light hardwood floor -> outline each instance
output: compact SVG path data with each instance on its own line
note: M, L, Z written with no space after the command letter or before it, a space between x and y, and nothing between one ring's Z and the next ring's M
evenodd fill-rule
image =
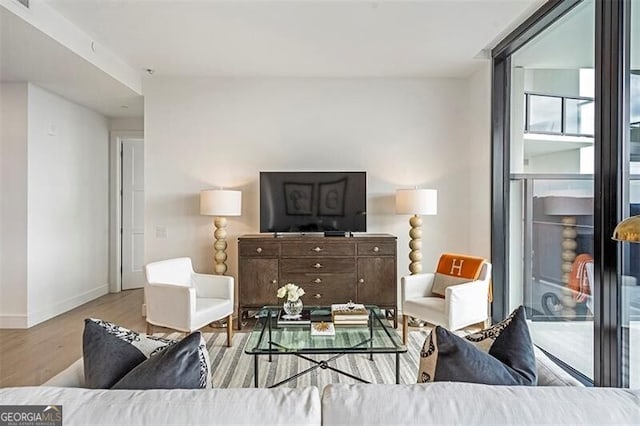
M82 336L85 318L99 318L139 332L146 332L146 322L140 311L143 301L143 293L141 289L108 294L42 323L28 329L0 329L0 387L40 385L66 368L82 356ZM215 332L226 333L226 327L222 323L220 326L203 328L202 332ZM154 334L171 333L175 331L154 326ZM253 325L251 321L243 320L243 332L249 332ZM401 334L401 326L397 331Z
M115 323L136 331L145 332L146 323L140 311L143 301L143 292L141 289L108 294L42 323L28 329L0 329L0 387L39 385L60 372L82 356L82 336L85 318L98 318ZM206 332L227 332L224 328L218 329L206 327ZM169 332L173 331L154 326L154 333Z

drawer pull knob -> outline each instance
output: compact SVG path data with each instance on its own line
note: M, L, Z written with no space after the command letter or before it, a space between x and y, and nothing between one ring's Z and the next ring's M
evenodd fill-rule
M322 282L322 279L318 278L317 277L314 281L314 283L317 283L318 284Z
M313 265L313 268L318 269L322 268L322 265L319 263L317 263Z
M311 250L315 251L317 253L322 251L324 250L320 247L317 246Z
M373 251L377 253L377 251L378 253L380 249L379 248L379 247L375 246L373 249Z
M366 281L362 278L360 278L359 281L360 284L362 284Z
M276 284L277 283L277 279L276 281L275 279L271 281L273 283L271 284Z
M314 297L315 299L319 299L323 296L320 294L315 294Z
M256 247L256 252L259 253L260 253L264 250L260 247L258 247L257 249Z

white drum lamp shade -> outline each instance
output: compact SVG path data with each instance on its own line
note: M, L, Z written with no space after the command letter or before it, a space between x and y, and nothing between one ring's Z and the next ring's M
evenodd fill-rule
M227 190L214 190L203 190L200 194L200 214L205 215L226 217L227 216L241 216L241 191Z
M226 216L241 216L241 191L214 189L212 190L202 190L200 193L200 215L215 216L214 223L216 229L214 233L215 240L214 247L215 252L214 256L215 272L220 275L224 275L227 269L226 261L227 257L226 250L227 246L226 237L227 236L226 227L227 223Z
M548 215L559 216L567 216L592 215L594 210L593 198L589 197L554 196L553 196L544 197L544 213Z
M400 189L396 191L395 205L396 205L396 214L425 215L437 215L437 190L433 189Z

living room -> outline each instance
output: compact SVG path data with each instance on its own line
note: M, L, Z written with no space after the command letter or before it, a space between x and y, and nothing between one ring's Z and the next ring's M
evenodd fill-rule
M16 0L0 0L2 23L2 171L2 251L0 329L33 329L98 298L130 292L122 281L117 202L118 146L124 139L144 139L144 227L138 234L137 268L154 261L189 256L196 272L214 273L213 218L200 214L200 191L219 187L242 192L241 215L227 217L227 275L238 281L238 237L260 232L259 174L264 171L366 171L367 233L396 235L398 298L401 278L409 273L409 215L395 214L395 190L416 187L438 189L438 214L423 217L422 262L424 272L433 271L442 252L467 253L502 264L496 256L494 228L507 227L508 221L496 221L492 193L495 141L492 131L492 80L495 70L490 51L546 2L541 1L309 2L131 2L33 1L26 8ZM63 366L37 383L14 383L10 385L38 385L62 371ZM494 289L507 290L494 276ZM494 315L496 322L507 316L509 311Z
M399 259L406 259L408 252L407 217L395 216L393 196L396 189L418 186L438 188L441 213L429 219L428 241L423 250L425 265L433 265L445 245L449 250L489 256L489 123L489 62L474 58L486 46L482 45L465 48L468 63L454 72L452 65L428 60L438 77L414 77L419 66L408 63L403 71L392 57L379 61L378 69L366 69L366 57L349 66L334 59L315 58L320 69L311 68L300 58L297 71L281 58L271 60L283 69L270 71L266 59L265 70L246 76L247 70L234 74L227 70L207 77L205 69L185 71L185 77L156 67L152 76L142 71L138 90L144 92L144 109L131 105L107 123L107 131L144 131L145 143L145 262L189 253L197 270L211 271L211 220L198 216L198 194L201 189L221 187L243 191L242 216L229 219L229 238L259 230L258 175L261 170L366 170L368 177L368 232L389 232L398 236ZM474 205L474 214L484 216L480 230L474 222L472 239L468 210ZM229 244L229 274L237 274L235 244ZM518 16L532 6L520 3L507 14ZM486 38L493 39L507 28L490 28ZM315 19L310 5L301 7L309 22ZM287 46L278 55L295 57L292 46ZM166 238L155 237L156 229L166 230ZM66 300L51 293L49 303ZM351 5L354 13L362 13L363 5ZM95 222L104 226L104 212L99 219L94 212ZM140 116L132 114L133 109L144 115L144 130ZM363 12L375 14L377 9L367 6ZM96 185L94 191L101 194L107 189ZM100 162L109 161L102 150ZM101 269L100 282L108 281ZM52 283L49 288L59 288L60 283ZM124 89L113 96L123 97ZM335 57L349 53L336 52Z

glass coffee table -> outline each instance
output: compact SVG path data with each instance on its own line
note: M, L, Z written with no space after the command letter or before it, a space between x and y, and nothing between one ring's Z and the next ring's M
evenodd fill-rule
M256 324L249 337L245 346L245 353L254 356L254 385L258 388L259 370L258 357L267 355L270 362L273 356L294 355L310 362L312 366L294 375L271 386L275 387L293 380L318 368L327 369L365 383L369 382L348 372L332 367L329 363L345 355L352 354L367 354L373 362L373 354L395 354L395 365L396 383L399 383L400 354L408 351L401 338L378 307L373 305L365 305L369 312L369 318L366 325L335 325L335 336L311 335L311 324L278 326L278 316L283 306L264 306L257 314ZM305 306L311 313L310 319L312 324L323 321L331 322L330 306ZM323 360L316 360L308 356L312 354L327 354L327 358Z

